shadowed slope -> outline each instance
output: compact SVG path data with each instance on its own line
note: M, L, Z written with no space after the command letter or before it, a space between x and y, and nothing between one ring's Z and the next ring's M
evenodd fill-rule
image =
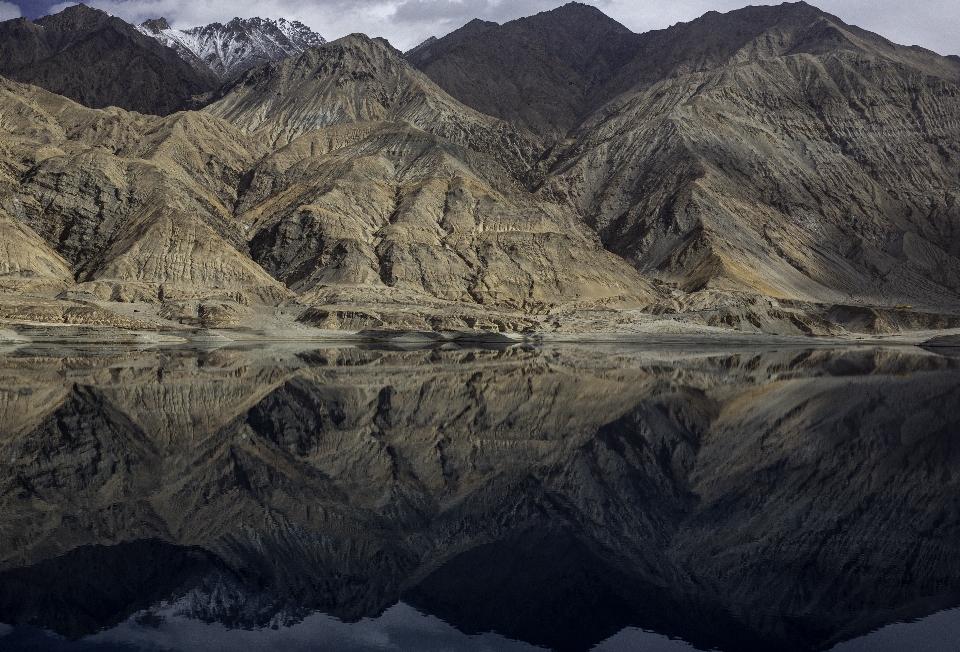
M528 129L542 138L547 145L561 139L602 103L605 85L617 69L633 57L642 38L591 6L571 3L557 9L500 25L475 21L452 33L407 53L407 59L451 95L481 112L501 118L520 128Z
M134 27L119 19L81 4L63 9L60 13L44 17L32 22L22 18L0 23L0 74L19 81L37 85L93 108L115 106L144 113L166 115L180 108L191 96L213 90L219 82L212 72L195 70L171 49L142 34Z

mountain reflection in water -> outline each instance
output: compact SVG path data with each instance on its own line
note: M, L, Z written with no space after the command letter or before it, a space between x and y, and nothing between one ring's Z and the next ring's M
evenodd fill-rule
M204 649L585 650L828 650L881 649L890 636L917 638L931 649L960 635L959 615L960 587L960 360L913 348L695 351L678 348L587 347L395 350L357 347L131 351L23 346L0 358L0 648L59 650Z

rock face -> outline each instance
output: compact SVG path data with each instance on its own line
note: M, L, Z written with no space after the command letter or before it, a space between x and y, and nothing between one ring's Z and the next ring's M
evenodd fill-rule
M750 351L678 357L652 350L385 351L342 348L293 353L277 350L168 351L58 359L33 348L0 364L0 415L19 415L0 424L0 622L30 622L76 638L118 623L192 594L197 618L243 627L287 626L316 608L349 621L372 617L402 598L468 632L490 631L554 649L584 651L629 625L684 639L701 649L818 651L891 621L917 617L957 604L957 486L959 361L926 353L870 349ZM225 584L236 587L221 610L210 593ZM146 561L169 572L141 583Z
M207 114L179 114L162 119L116 110L94 111L40 89L1 80L0 105L11 174L21 176L0 199L0 207L23 224L23 239L36 233L61 255L60 265L46 264L47 275L63 274L63 264L70 265L70 276L81 284L70 289L106 300L130 301L223 296L256 303L273 303L288 296L288 292L247 257L243 236L232 222L232 204L236 199L235 188L244 169L251 165L258 150L230 125ZM40 251L33 259L58 261ZM23 264L15 261L6 264L12 269ZM22 247L21 257L32 250Z
M236 211L250 234L252 257L297 292L326 287L359 286L396 295L424 295L449 300L539 310L565 300L622 300L644 304L656 295L646 282L616 259L607 255L572 213L553 203L536 201L514 178L525 173L531 146L504 123L478 113L456 102L415 70L384 42L353 35L287 60L248 72L206 110L280 147L253 169Z
M235 18L226 24L216 23L184 30L172 29L164 18L145 21L138 28L140 32L177 51L183 59L202 72L212 71L221 82L231 81L254 66L284 59L326 42L324 38L298 21L276 20L257 18L245 19Z
M524 97L552 97L553 75L570 69L549 51L550 36L531 37L542 27L564 44L577 26L603 28L589 8L573 5L467 36L454 34L411 53L409 58L462 102L540 132L554 148L546 154L533 184L543 196L570 204L598 232L607 248L633 262L639 270L688 291L743 289L780 298L887 306L898 304L957 306L960 294L956 241L960 112L957 65L923 49L900 47L802 3L709 14L691 23L611 42L624 44L615 58L596 53L568 59L582 65L594 60L600 70L580 79L568 73L571 98L581 98L563 118L527 108ZM606 104L586 116L582 110L607 100ZM508 90L502 94L488 92L499 85ZM567 45L559 53L578 51Z
M142 34L134 27L101 11L80 4L68 7L59 13L32 21L22 18L0 23L0 75L26 83L34 84L93 108L113 106L149 114L166 115L182 107L190 97L213 90L218 84L216 76L209 71L198 70L182 60L173 50Z

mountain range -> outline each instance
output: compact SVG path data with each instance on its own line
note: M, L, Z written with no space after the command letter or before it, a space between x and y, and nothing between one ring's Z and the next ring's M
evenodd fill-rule
M222 323L254 325L266 314L286 315L302 326L353 329L384 326L436 330L636 329L638 324L810 335L960 326L960 59L890 42L799 1L707 15L666 29L637 35L591 6L575 3L501 25L477 20L402 54L386 41L356 34L328 43L300 23L250 19L179 31L160 18L137 27L81 5L33 22L23 19L1 23L0 168L0 219L17 227L4 230L0 282L10 307L0 317L15 320L42 314L62 323L117 315L151 329L204 322L201 313L234 315Z

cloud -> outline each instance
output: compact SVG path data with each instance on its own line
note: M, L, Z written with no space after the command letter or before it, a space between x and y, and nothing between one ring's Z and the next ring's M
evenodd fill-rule
M845 22L879 34L897 43L905 45L919 45L943 54L960 54L960 38L955 27L960 23L960 3L955 0L918 0L912 3L899 0L806 0L811 4L838 17ZM746 0L687 0L683 2L662 2L654 0L610 0L591 3L632 30L639 32L666 27L677 22L692 20L711 10L726 12L751 4L779 4L779 0L769 0L758 2Z
M164 16L176 27L183 28L215 22L226 22L235 16L248 17L257 16L300 20L330 40L354 32L385 37L399 49L407 49L430 36L442 36L474 18L503 22L561 6L566 0L358 0L87 0L89 4L137 24L146 19ZM908 45L918 44L944 54L960 54L960 43L954 27L960 23L960 3L955 0L919 0L910 4L899 0L808 0L813 4L847 22L878 33L896 42ZM665 2L661 0L580 0L594 5L635 32L665 28L677 22L692 20L710 10L729 11L750 4L762 4L763 0L685 0L681 2ZM19 15L20 8L29 16L48 14L55 0L19 0L21 7L0 0L0 17L8 6ZM773 4L782 0L764 0Z
M137 24L147 19L164 16L174 28L184 28L216 22L226 22L235 16L244 17L286 18L303 22L329 40L360 30L373 36L384 36L396 44L415 37L417 30L408 26L394 29L392 19L399 3L392 0L355 0L351 3L337 0L314 0L306 2L294 0L212 0L201 2L194 0L88 0L87 4Z
M915 2L902 2L890 0L824 0L814 3L822 9L835 14L846 22L880 34L897 43L905 45L920 45L944 55L955 54L960 55L960 37L956 28L960 21L960 4L955 0L923 0Z
M58 13L63 10L69 7L79 4L78 2L59 2L59 3L52 5L49 10L49 13L52 14Z
M22 13L19 6L10 2L0 1L0 21L5 21L21 17Z

